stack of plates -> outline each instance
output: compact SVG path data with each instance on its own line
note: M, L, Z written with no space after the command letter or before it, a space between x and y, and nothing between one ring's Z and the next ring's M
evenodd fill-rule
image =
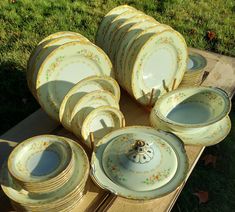
M197 86L199 86L201 83L204 72L204 68L206 67L207 63L207 62L206 58L201 55L197 53L189 53L189 58L187 67L187 71L186 71L182 81L180 84L180 87Z
M8 160L8 164L3 167L1 186L6 195L10 198L14 207L18 211L67 211L73 208L78 203L85 191L85 186L89 173L89 163L87 155L80 145L70 139L62 137L50 135L43 135L31 138L19 144L11 153Z
M226 92L218 88L204 87L185 87L170 92L161 97L156 103L151 112L150 119L151 125L156 128L172 132L183 140L184 144L208 146L216 144L223 140L228 134L231 128L231 122L228 114L231 109L231 101Z
M100 48L96 46L83 36L78 33L72 32L58 32L47 37L39 43L30 56L27 67L27 79L29 88L44 110L53 118L59 121L59 111L60 105L64 97L71 88L78 82L87 77L95 75L102 76L113 76L113 70L112 65L108 57Z
M117 83L113 78L109 77L93 76L94 77L89 77L79 82L73 87L69 91L64 98L61 105L59 113L59 117L62 124L66 129L72 132L77 136L82 138L84 142L87 146L92 148L95 142L106 135L109 132L122 127L125 126L125 120L123 115L119 108L120 93L120 89Z
M112 65L107 55L100 49L79 33L71 32L59 32L49 36L40 42L32 53L29 59L27 69L27 79L29 88L42 107L49 116L61 122L64 127L78 136L82 137L86 144L91 148L92 142L102 137L109 132L125 125L124 117L119 109L120 91L119 85L113 78L113 72Z
M167 25L161 24L151 17L132 7L126 5L113 8L103 19L99 27L96 38L96 43L108 54L114 65L116 78L121 86L125 89L140 103L146 106L153 105L159 96L174 88L178 87L183 77L187 64L188 52L186 43L182 35Z

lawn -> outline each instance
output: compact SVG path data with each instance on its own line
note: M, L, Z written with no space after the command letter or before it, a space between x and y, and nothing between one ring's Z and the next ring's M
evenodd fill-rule
M25 72L27 61L32 50L42 38L54 32L67 30L79 32L93 41L95 36L98 25L102 18L109 10L118 5L123 4L128 4L137 8L154 17L159 22L170 25L184 35L189 46L235 57L235 1L231 0L213 0L209 1L191 0L130 0L128 1L118 0L39 0L35 1L31 0L0 0L0 99L1 103L0 108L0 117L1 121L0 132L4 132L36 110L39 106L30 93L27 87ZM200 160L187 183L173 210L174 212L179 211L232 211L235 207L235 169L234 171L235 159L234 155L235 149L235 131L234 126L226 141L213 147L207 148L202 157L203 158L210 156L216 162L205 165L205 160ZM209 192L209 198L208 202L199 204L198 197L194 194L199 191L204 191ZM232 121L235 122L235 112L231 112Z

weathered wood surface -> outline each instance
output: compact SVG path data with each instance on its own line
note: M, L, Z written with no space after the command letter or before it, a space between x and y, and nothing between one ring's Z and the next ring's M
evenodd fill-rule
M182 185L175 191L164 197L150 201L134 201L119 197L115 197L108 192L99 188L89 179L87 183L88 191L81 201L73 211L123 211L121 212L128 211L168 211L172 208L186 181L192 171L204 149L204 147L190 146L186 146L186 150L189 160L190 168L187 177ZM3 160L7 158L14 145L23 140L32 136L42 134L57 134L76 139L75 137L64 129L57 123L49 118L41 109L37 111L7 132L0 137L0 161L0 165L2 164ZM194 49L190 51L199 52L207 58L208 64L205 69L209 74L202 84L208 86L214 86L222 88L232 97L235 90L235 59L233 58ZM121 109L125 116L127 125L149 125L149 113L145 110L128 96L124 92L121 99ZM13 211L7 198L1 191L0 194L0 211ZM88 155L90 155L90 151L86 149Z

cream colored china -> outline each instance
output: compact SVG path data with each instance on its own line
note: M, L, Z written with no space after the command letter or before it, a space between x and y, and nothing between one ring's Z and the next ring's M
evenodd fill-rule
M206 58L201 55L197 53L190 52L189 54L189 58L187 66L187 71L186 71L183 79L180 85L182 87L195 85L196 86L200 85L204 71L205 66L206 68L207 62Z
M67 93L76 83L85 78L89 76L96 75L102 75L113 76L113 72L112 65L109 59L105 53L101 49L89 42L79 41L81 42L72 42L62 45L55 50L50 53L44 61L40 67L38 74L36 83L37 95L38 100L40 104L47 113L53 118L59 121L59 108L62 101L64 97Z
M91 110L92 110L101 106L110 106L119 109L119 105L118 102L115 97L110 92L106 91L94 91L88 94L87 94L80 99L75 105L73 110L72 110L70 123L71 123L73 133L78 136L80 136L80 130L82 126L84 120Z
M13 177L21 183L22 182L23 184L27 183L30 185L38 183L45 184L49 182L52 182L62 176L63 176L72 159L72 150L70 146L64 139L49 135L42 136L37 136L26 140L18 145L14 149L11 153L8 160L8 167L9 171Z
M154 124L155 120L159 123L159 120L167 128L175 132L179 132L189 130L200 130L199 128L208 126L212 124L217 122L222 119L230 112L231 106L231 101L226 93L222 90L217 88L207 87L191 87L187 88L181 88L170 92L161 97L156 103L154 107L151 112L150 119L151 123Z
M77 32L67 31L61 31L54 33L49 35L49 36L46 37L37 44L40 45L40 44L45 42L46 41L53 39L60 38L58 37L71 36L79 36L84 37L84 36Z
M106 76L92 76L82 80L79 82L71 89L69 91L64 98L61 104L59 114L60 121L66 129L70 130L71 128L70 121L71 123L71 113L75 105L79 100L82 97L86 94L97 90L104 90L108 91L113 94L116 98L119 103L120 97L120 89L118 84L113 78Z
M184 180L188 170L188 159L181 140L173 134L162 131L158 131L150 127L138 126L132 126L116 130L108 134L97 143L95 150L92 155L91 164L91 178L102 188L108 190L116 195L122 196L126 198L142 200L152 199L163 196L175 190Z
M180 34L175 31L171 30L165 30L154 35L145 43L133 58L135 62L130 70L132 71L131 77L130 81L126 83L128 91L133 93L133 95L137 101L146 106L154 103L158 97L167 92L165 87L171 88L175 83L175 89L179 85L183 77L185 71L187 59L187 49L186 44L183 38ZM153 100L150 104L151 95L150 94L154 88L152 99Z
M81 186L85 187L84 186L89 174L89 161L87 156L85 152L80 145L73 141L67 138L62 137L60 138L67 141L72 148L75 160L74 170L72 175L68 182L64 185L55 191L43 194L31 194L25 190L23 190L21 186L16 182L14 180L9 173L6 166L3 170L2 176L3 182L1 186L6 195L13 201L23 206L29 207L31 209L39 210L44 211L50 209L56 208L62 205L71 200L77 193L78 189L80 190Z
M119 84L123 87L125 86L123 77L123 73L126 56L126 52L130 51L128 50L132 43L139 34L144 30L150 27L156 26L157 25L155 22L151 21L151 22L146 20L145 21L138 23L137 23L130 28L125 34L119 45L119 47L116 54L116 58L114 63L115 67L115 73L117 80L118 78Z
M111 43L113 36L118 28L129 19L139 14L144 14L141 12L136 10L134 11L127 11L123 13L122 13L115 18L110 24L110 25L105 34L104 41L102 47L106 53L110 53L109 52L108 50L110 49L112 43Z
M133 67L135 62L137 62L136 59L137 56L148 40L149 40L154 36L159 35L156 33L160 33L166 30L172 29L169 26L161 24L162 25L157 25L148 28L143 31L135 38L130 45L130 48L125 49L124 55L123 74L123 78L126 90L130 92L131 93L133 93L131 86L130 88L131 79L133 72ZM146 68L151 74L153 71L155 69L150 66L146 67ZM159 72L159 78L163 75L166 71L160 74ZM150 61L150 53L147 53L149 54L145 56L149 58ZM150 81L154 77L150 77L150 80L146 79L146 81ZM158 58L154 58L156 63ZM151 50L155 53L155 49ZM143 94L147 90L143 90ZM156 72L159 71L158 69ZM156 46L158 45L157 43ZM163 60L162 58L161 61ZM160 66L159 62L158 63Z
M96 35L96 44L100 46L102 46L103 42L104 42L104 38L105 34L109 27L111 22L120 14L125 12L126 11L136 11L136 9L127 5L122 5L114 8L105 15L100 24Z
M87 41L87 39L81 36L65 36L57 38L56 38L51 41L50 39L48 43L46 43L37 55L33 62L33 63L31 66L31 70L27 71L29 76L28 79L28 85L31 91L35 98L37 98L36 95L36 85L37 75L41 65L46 58L52 51L56 49L60 46L66 43L68 43L74 41Z
M95 143L96 142L112 131L113 131L122 127L125 127L125 120L123 115L121 111L116 108L109 106L101 106L99 107L94 109L87 115L82 124L81 131L82 138L89 147L92 147L92 144L90 140L90 133L93 133L93 138Z
M140 23L146 21L153 22L157 24L161 24L158 22L153 18L144 14L140 13L129 19L128 19L115 30L114 34L110 43L111 43L109 51L109 54L112 61L113 59L113 64L115 64L116 57L117 51L121 50L119 48L124 36L129 30L129 29L137 23Z

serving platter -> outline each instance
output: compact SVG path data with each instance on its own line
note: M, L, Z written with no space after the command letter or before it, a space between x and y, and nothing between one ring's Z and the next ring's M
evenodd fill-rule
M55 50L50 53L39 68L36 84L37 98L40 104L50 116L59 121L59 108L62 101L64 97L67 93L73 86L75 84L81 80L89 76L96 75L100 76L101 75L113 76L113 72L112 65L109 59L105 53L100 49L96 46L88 42L82 41L77 42L73 42L67 43L59 47Z

